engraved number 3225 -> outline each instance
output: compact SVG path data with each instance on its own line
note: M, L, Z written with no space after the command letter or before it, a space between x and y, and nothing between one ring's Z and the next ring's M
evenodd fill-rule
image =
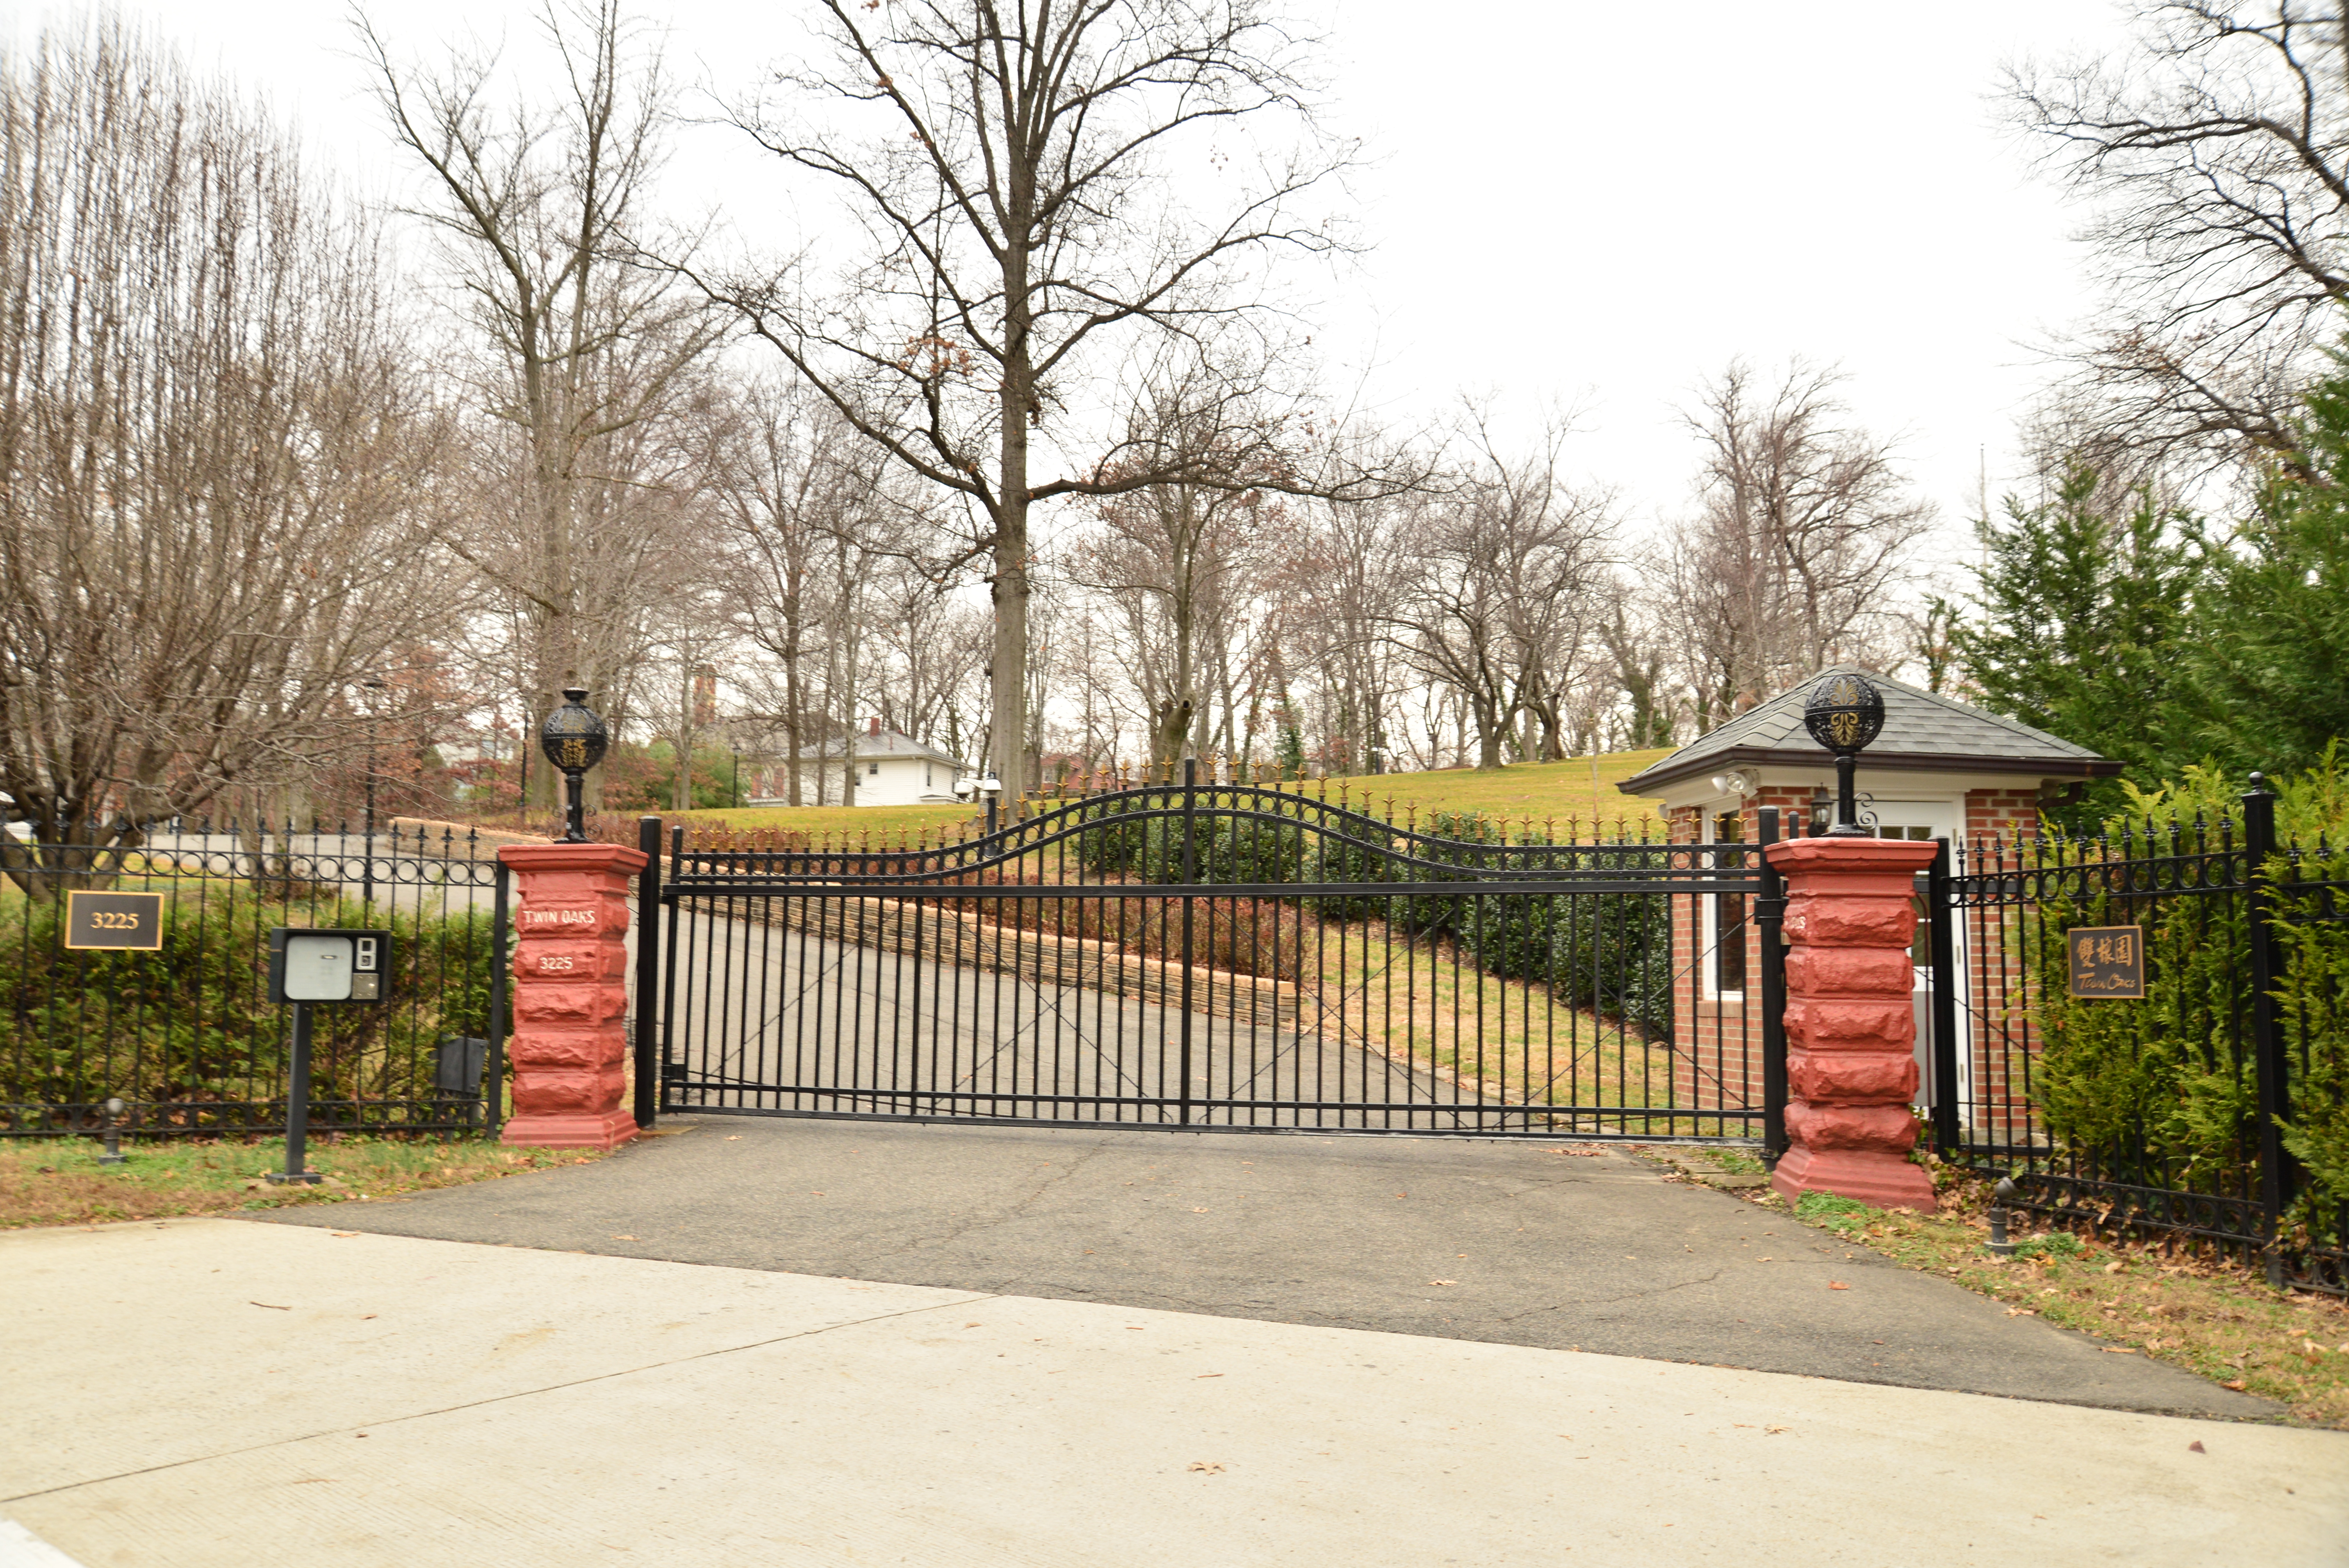
M550 972L570 971L574 968L574 958L570 955L541 956L538 961L542 971Z

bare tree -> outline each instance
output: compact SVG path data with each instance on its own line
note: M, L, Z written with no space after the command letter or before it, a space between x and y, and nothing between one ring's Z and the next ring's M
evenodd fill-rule
M666 272L639 264L632 231L649 224L645 201L662 158L668 90L657 48L614 0L548 1L539 24L564 85L554 106L502 108L493 103L494 55L458 51L438 70L403 65L364 15L355 24L394 139L422 166L428 191L418 213L436 230L474 346L471 366L481 486L472 523L455 546L504 595L515 634L509 658L533 724L564 685L583 684L624 714L635 665L649 647L663 604L692 580L691 554L664 524L678 518L676 480L694 471L689 434L661 428L699 397L698 372L722 335L723 318Z
M1098 528L1070 553L1069 573L1077 583L1106 594L1120 612L1133 675L1148 717L1148 760L1165 767L1207 750L1219 676L1227 680L1232 653L1268 564L1293 547L1294 532L1278 493L1247 486L1248 480L1282 480L1290 469L1277 432L1284 418L1265 411L1257 377L1232 374L1203 357L1187 356L1168 373L1153 378L1130 412L1127 447L1145 464L1184 469L1212 479L1177 479L1097 501Z
M1932 525L1933 508L1909 491L1895 464L1893 446L1847 422L1849 411L1835 393L1843 375L1797 359L1771 386L1740 360L1707 387L1687 424L1702 444L1697 514L1682 529L1664 573L1700 733L1840 657L1859 656L1882 634L1912 548Z
M1456 690L1476 731L1480 769L1504 766L1503 749L1514 739L1521 758L1560 755L1557 698L1599 609L1613 529L1608 497L1574 490L1557 470L1566 424L1552 423L1540 452L1513 460L1504 458L1481 421L1476 429L1479 462L1444 493L1421 499L1407 534L1417 570L1407 601L1393 617L1394 639L1404 655L1425 677ZM1521 715L1540 725L1539 738L1511 735Z
M295 153L258 116L116 23L46 33L29 52L0 59L0 783L8 820L27 820L44 842L135 843L148 820L212 809L243 786L295 778L365 734L354 687L394 674L452 617L451 575L434 545L438 423L409 379L374 236L301 172Z
M1138 345L1250 319L1270 330L1259 270L1274 252L1322 252L1333 246L1329 222L1300 210L1348 157L1320 139L1307 106L1301 65L1311 46L1276 26L1257 0L1083 0L1078 5L1006 7L992 0L896 0L880 6L824 0L833 61L778 78L794 98L839 118L814 127L786 104L745 103L732 118L788 165L832 185L861 228L862 257L836 293L811 288L801 268L779 276L702 280L897 463L970 502L971 531L941 560L986 559L994 611L989 750L1001 778L1027 777L1032 509L1055 498L1123 496L1168 483L1263 489L1202 464L1195 445L1139 446L1115 427L1106 384ZM1174 171L1186 162L1216 168L1218 208L1203 217L1185 206ZM1289 150L1255 160L1216 139L1227 131L1268 147L1281 121Z
M1319 750L1343 771L1382 771L1393 767L1405 749L1397 738L1402 686L1411 672L1392 634L1419 569L1407 536L1416 511L1406 497L1361 501L1320 501L1310 505L1294 544L1286 552L1285 569L1270 574L1269 585L1277 597L1271 613L1292 629L1299 652L1313 668L1328 722Z
M2121 467L2191 447L2221 459L2261 452L2304 468L2292 422L2299 391L2334 330L2333 307L2349 296L2349 47L2341 8L2280 0L2254 6L2213 0L2170 0L2139 6L2137 51L2127 59L2011 66L2003 88L2015 124L2041 144L2044 160L2096 208L2086 232L2107 292L2107 323L2068 347L2095 398L2099 467Z
M961 760L963 738L973 732L972 715L964 711L962 697L972 676L984 669L991 637L984 608L965 602L951 583L922 570L917 562L900 557L882 561L869 599L877 666L873 674L876 705L887 724L916 740L942 747Z
M871 511L879 482L875 458L837 412L797 381L770 378L753 382L739 395L719 490L727 522L724 580L736 624L748 642L771 660L780 688L769 707L786 740L787 803L805 804L805 762L835 737L823 671L838 623L838 584L832 571L835 539L859 532Z
M1609 614L1599 624L1596 636L1612 667L1613 685L1625 709L1619 736L1624 748L1636 750L1671 745L1675 733L1675 705L1667 686L1672 663L1669 645L1656 633L1640 596L1618 582Z

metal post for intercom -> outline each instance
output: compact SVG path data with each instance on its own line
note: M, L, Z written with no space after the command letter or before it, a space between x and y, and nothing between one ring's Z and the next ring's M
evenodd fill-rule
M321 1174L306 1170L306 1128L308 1106L312 1033L310 1005L299 1001L292 1003L292 1054L288 1089L285 1169L281 1172L268 1172L267 1179L274 1183L317 1184L322 1180Z

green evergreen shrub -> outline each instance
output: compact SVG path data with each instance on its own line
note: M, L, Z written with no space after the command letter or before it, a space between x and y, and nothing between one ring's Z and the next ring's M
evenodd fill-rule
M2018 932L2030 954L2041 1049L2033 1091L2048 1132L2111 1170L2144 1167L2193 1190L2239 1190L2257 1156L2257 1080L2251 1057L2252 995L2248 900L2240 892L2179 891L2127 898L2099 879L2064 879L2036 913L2044 936ZM2276 783L2279 851L2263 869L2279 885L2274 909L2281 952L2276 987L2292 1070L2282 1140L2310 1177L2305 1202L2349 1202L2349 897L2301 883L2349 883L2349 853L2336 848L2349 834L2349 784L2331 747L2314 769ZM2198 820L2207 847L2218 848L2221 818L2233 822L2239 846L2241 784L2211 767L2195 766L2160 789L2125 784L2126 811L2106 822L2102 841L2066 841L2064 856L2143 860L2194 850ZM2071 997L2062 934L2072 927L2133 923L2144 926L2147 994L2143 1000Z

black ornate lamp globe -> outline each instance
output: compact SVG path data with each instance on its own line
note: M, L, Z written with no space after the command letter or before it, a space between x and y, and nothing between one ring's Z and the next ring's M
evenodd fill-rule
M1855 775L1857 757L1881 732L1885 713L1883 697L1872 681L1855 672L1829 672L1815 681L1806 697L1805 727L1813 738L1836 757L1837 778L1837 820L1828 836L1867 836L1867 830L1858 823L1856 803Z
M587 690L572 686L562 691L567 702L549 714L540 729L541 748L551 764L564 773L566 782L566 842L586 842L584 828L584 772L599 763L608 748L609 735L604 721L583 705Z

